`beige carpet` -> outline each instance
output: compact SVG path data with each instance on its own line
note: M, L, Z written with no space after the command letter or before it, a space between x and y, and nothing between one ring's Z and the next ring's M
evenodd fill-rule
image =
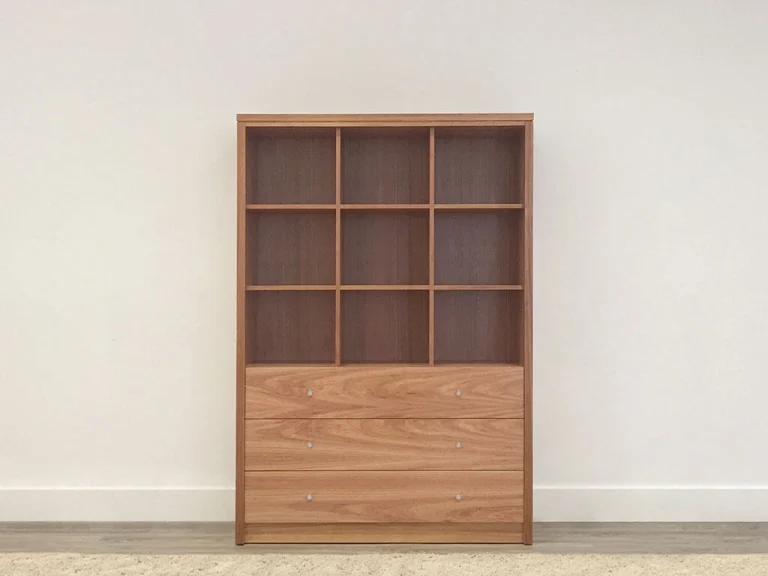
M210 556L206 555L151 556L147 555L10 554L0 554L0 576L70 575L85 576L99 575L122 576L182 576L308 575L445 576L603 576L709 576L768 576L768 555L572 555L483 553L471 554L429 554L425 553L383 554L267 554Z

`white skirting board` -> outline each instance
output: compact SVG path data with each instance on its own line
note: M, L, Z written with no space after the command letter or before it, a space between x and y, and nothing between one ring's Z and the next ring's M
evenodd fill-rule
M125 487L39 487L35 488L0 488L0 522L22 521L27 522L204 522L230 521L234 519L234 489L229 487L150 487L143 488Z
M534 492L534 521L546 522L768 522L768 487L535 487ZM99 487L90 488L64 487L12 488L0 488L0 522L55 522L76 521L99 522L225 522L234 520L234 489L227 487L169 487L165 488Z
M534 521L546 522L768 522L768 486L745 487L693 486L624 487L620 486L602 487L534 487Z

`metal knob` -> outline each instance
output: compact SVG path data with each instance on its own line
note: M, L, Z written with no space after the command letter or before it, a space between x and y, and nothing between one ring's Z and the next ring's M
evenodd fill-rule
M461 442L457 442L456 444L456 448L461 448L462 446Z
M460 390L457 390L455 394L456 397L460 397L462 394Z
M455 497L456 500L459 501L463 498L462 497L460 494L457 494Z
M306 500L308 501L312 501L312 495L310 494L306 496Z
M312 442L307 442L307 448L310 448L310 450L313 446Z
M313 396L313 392L311 389L307 391L307 395L308 397L312 397Z

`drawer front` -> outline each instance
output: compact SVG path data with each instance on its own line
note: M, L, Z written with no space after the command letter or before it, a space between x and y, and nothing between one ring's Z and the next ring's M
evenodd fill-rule
M397 523L407 522L505 523L523 522L523 473L519 472L327 472L247 472L245 480L245 523Z
M506 419L304 419L285 420L246 420L246 470L523 470L523 421Z
M474 365L470 366L420 367L410 366L278 367L249 367L246 372L246 418L271 418L275 419L304 418L523 418L523 367L501 365Z

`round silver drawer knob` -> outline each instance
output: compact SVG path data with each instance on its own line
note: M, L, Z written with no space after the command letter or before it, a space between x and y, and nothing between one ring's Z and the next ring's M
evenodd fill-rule
M460 448L462 447L462 443L461 442L457 442L456 444L456 448Z
M462 394L460 390L457 390L455 394L456 397L460 397Z
M311 442L307 442L307 448L311 448L310 449L313 447L313 443Z
M307 392L307 396L310 397L314 396L313 395L313 391L312 390L308 390Z
M312 495L310 494L306 496L306 500L308 501L312 501Z
M457 494L455 497L455 498L457 501L461 501L462 497L460 494Z

